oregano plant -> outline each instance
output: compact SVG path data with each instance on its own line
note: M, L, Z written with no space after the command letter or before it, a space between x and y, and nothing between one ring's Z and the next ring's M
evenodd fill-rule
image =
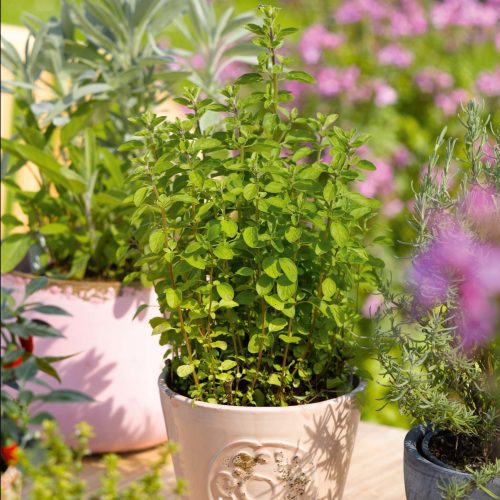
M220 103L202 95L198 87L188 88L177 101L190 109L185 119L168 120L148 112L136 119L144 128L122 148L138 150L133 180L143 182L132 198L137 210L131 219L142 256L136 263L138 272L146 272L155 286L162 314L150 322L166 351L168 384L176 391L198 400L224 404L280 406L316 402L349 391L355 383L355 369L352 361L356 353L359 297L375 287L375 270L383 264L366 251L365 231L377 203L352 190L352 183L374 166L355 154L367 137L334 126L337 115L300 116L297 110L289 106L292 95L280 87L284 80L313 81L307 73L287 70L287 60L279 53L286 37L296 30L279 26L276 8L261 6L262 25L250 24L246 28L254 34L253 43L262 48L257 67L220 91ZM201 120L208 111L219 113L218 125L203 129ZM324 154L329 147L331 159Z

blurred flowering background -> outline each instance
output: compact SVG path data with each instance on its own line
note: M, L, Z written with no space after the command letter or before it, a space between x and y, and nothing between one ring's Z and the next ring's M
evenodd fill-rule
M310 113L339 113L339 125L345 128L355 127L371 136L361 154L376 165L357 186L361 194L380 200L380 214L370 229L374 236L386 234L377 241L383 246L378 251L385 261L396 285L408 277L409 262L403 258L411 253L411 247L402 243L412 239L413 233L408 221L413 209L413 187L420 181L436 138L446 123L450 134L457 136L464 135L457 116L462 105L472 98L483 103L494 124L499 124L500 115L500 0L271 0L267 2L282 8L282 23L300 28L294 39L284 49L292 66L314 75L315 83L286 82L295 99L290 104ZM414 277L422 286L422 303L438 299L457 272L468 278L460 290L460 299L466 311L463 328L475 331L478 337L490 334L495 324L495 299L500 281L499 261L498 210L489 210L490 204L498 204L498 186L477 187L463 198L457 218L467 217L489 236L479 245L451 221L414 265ZM245 72L247 68L244 56L221 64L204 44L195 45L170 26L164 34L164 46L177 48L177 57L172 69L189 69L195 73L197 83L210 82L205 89L207 93L214 92L218 84ZM29 12L45 20L59 12L60 1L19 0L2 3L2 23L20 24L22 12ZM213 0L212 4L221 15L230 5L240 12L254 9L260 2L256 0ZM376 312L382 301L377 294L366 297L363 312L367 319ZM385 423L400 423L399 415L386 410L383 418ZM493 155L493 145L484 144L485 155ZM373 408L366 411L369 418L379 418ZM457 163L465 152L456 150ZM450 175L450 190L454 188L454 176ZM459 164L449 166L452 175ZM197 27L190 31L196 41Z

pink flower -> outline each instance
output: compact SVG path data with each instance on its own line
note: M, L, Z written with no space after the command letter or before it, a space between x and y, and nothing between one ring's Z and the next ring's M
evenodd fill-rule
M414 259L411 275L414 290L415 304L417 308L428 310L454 296L455 309L453 316L457 333L465 350L468 351L477 345L485 343L493 333L498 316L494 301L495 297L500 291L500 248L479 243L471 235L464 232L457 222L446 225L436 232L436 236L426 249Z
M299 50L304 61L309 64L315 64L319 62L323 49L329 49L333 50L343 43L344 37L340 35L329 32L322 24L315 24L304 31L304 33L299 44Z
M233 61L224 66L220 72L220 79L223 81L232 81L236 79L243 74L249 72L249 67L247 64L237 61Z
M343 91L349 91L355 87L358 78L360 74L360 69L356 66L347 66L341 73L341 83Z
M330 163L331 162L333 158L331 153L331 149L329 148L325 150L324 150L321 157L321 161L326 163Z
M339 70L330 67L326 67L319 71L316 77L317 81L317 85L319 93L325 96L334 96L340 93L342 89L339 76Z
M343 2L337 10L335 14L335 20L340 24L349 24L356 23L360 21L362 17L362 12L359 7L359 3L351 0Z
M480 73L476 81L476 86L479 91L483 94L489 97L496 97L500 96L500 66L494 70L490 72L485 71Z
M426 32L428 25L424 10L418 2L414 0L402 0L402 5L393 9L389 16L390 18L390 23L391 33L394 37L419 35Z
M398 95L395 89L388 84L383 80L374 80L372 83L375 94L374 100L376 105L379 107L382 107L393 104L397 101Z
M351 88L345 96L349 103L365 102L368 101L372 98L372 93L373 95L372 89L370 85L359 85L359 86Z
M397 67L402 68L410 66L413 61L414 57L413 53L397 44L393 43L393 44L388 45L379 50L378 55L377 54L379 63L386 65L392 65Z
M384 302L383 296L380 294L370 294L366 299L362 309L362 313L364 317L368 318L372 318L380 309Z
M404 210L405 206L404 202L400 199L394 199L384 203L381 210L384 215L389 218L392 218L399 214Z
M350 66L346 68L339 68L327 67L320 69L316 76L317 80L317 86L319 93L325 96L334 96L344 91L349 91L355 87L360 71L358 67L354 66Z
M303 93L307 92L311 88L309 84L301 82L295 81L285 81L283 85L284 89L287 90L293 94L293 95L296 99L300 98Z
M422 70L415 77L415 82L422 92L431 94L438 90L449 89L454 83L453 77L449 73L432 68L429 67Z
M203 56L200 54L195 54L195 55L191 57L190 63L193 69L198 70L203 69L205 65L205 61Z
M446 94L442 93L436 95L434 101L437 106L440 107L443 112L446 116L450 116L455 115L457 111L459 106L462 102L466 101L468 97L468 92L463 89L453 89L450 93Z
M393 171L389 164L381 160L375 160L376 170L365 172L365 179L358 182L357 184L357 188L360 193L367 197L372 198L378 195L389 195L394 189L394 176Z
M393 160L396 167L406 167L411 160L411 153L405 145L401 144L396 148L393 154Z
M433 5L431 13L432 23L438 28L444 28L448 26L473 26L487 28L495 26L496 22L500 17L500 12L498 8L493 5L485 4L477 0L444 0Z
M475 182L463 197L459 204L459 209L462 215L472 226L482 238L488 241L496 241L500 243L500 193L492 186L481 186Z

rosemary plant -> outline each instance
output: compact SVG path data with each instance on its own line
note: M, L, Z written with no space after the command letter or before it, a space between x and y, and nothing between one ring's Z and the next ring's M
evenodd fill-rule
M158 334L169 359L167 378L172 389L196 399L220 404L278 406L319 401L349 391L355 383L353 360L357 345L358 296L374 288L375 270L383 264L367 253L364 236L376 202L350 190L353 182L374 166L355 154L367 137L334 126L337 115L303 117L285 105L293 96L280 88L283 80L313 81L307 73L285 70L286 60L280 53L285 37L296 30L279 26L276 7L259 7L263 25L249 24L246 28L255 35L252 42L263 50L254 69L220 91L224 99L220 104L202 95L197 87L189 88L177 101L191 110L185 119L170 122L149 112L134 120L145 128L121 148L139 150L133 180L143 182L132 198L137 208L132 220L142 256L137 262L138 272L146 272L155 286L162 315L152 320L153 334ZM219 113L218 125L202 130L199 122L208 111ZM322 153L331 146L333 159L326 159ZM246 84L256 84L256 90L246 91Z
M412 226L416 232L414 257L410 278L410 292L405 295L395 295L388 287L384 290L386 298L385 322L380 323L376 337L379 344L379 359L388 382L387 400L398 403L401 413L412 417L416 423L431 424L450 440L454 452L437 447L434 451L442 460L462 470L475 473L475 482L482 485L500 472L499 450L500 420L497 389L499 380L498 335L498 298L500 294L500 148L497 135L487 119L482 118L482 107L471 101L464 109L462 123L465 127L464 148L456 157L456 139L447 139L444 161L440 162L440 154L445 144L446 128L439 137L420 189L417 193ZM448 490L448 498L455 498L461 490L465 496L471 485L456 485L455 492Z

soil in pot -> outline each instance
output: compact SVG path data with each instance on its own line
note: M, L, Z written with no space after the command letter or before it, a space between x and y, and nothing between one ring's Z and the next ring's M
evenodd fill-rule
M429 450L432 455L445 465L465 472L469 469L475 470L480 468L496 457L492 457L489 450L485 450L484 444L477 436L455 435L449 432L441 431L432 435L429 442Z

